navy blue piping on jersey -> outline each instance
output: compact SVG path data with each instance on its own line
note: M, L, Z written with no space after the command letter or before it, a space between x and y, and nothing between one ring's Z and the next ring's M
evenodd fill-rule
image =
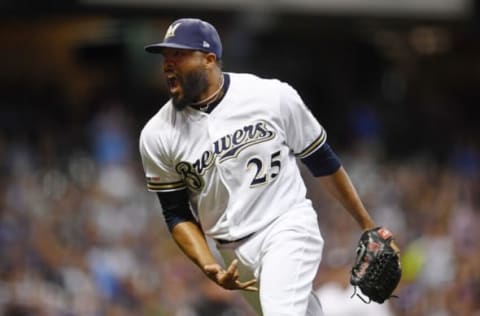
M315 177L325 176L330 175L334 173L341 167L341 163L338 157L328 144L324 143L321 147L311 154L301 160Z
M192 213L189 206L188 199L188 194L186 189L181 190L168 192L157 192L157 195L161 204L165 221L170 231L174 228L174 226L182 222L190 221L191 222L197 222Z

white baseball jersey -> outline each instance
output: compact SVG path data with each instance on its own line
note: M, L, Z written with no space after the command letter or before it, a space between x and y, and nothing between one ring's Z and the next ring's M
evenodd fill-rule
M327 134L305 105L296 91L286 83L271 79L263 79L250 74L227 73L230 77L230 86L222 100L210 114L190 107L178 112L169 100L146 124L140 136L140 149L149 191L164 192L188 189L191 207L206 234L214 238L234 240L259 231L283 213L294 208L311 207L311 203L306 197L306 189L296 162L296 157L306 157L323 145Z

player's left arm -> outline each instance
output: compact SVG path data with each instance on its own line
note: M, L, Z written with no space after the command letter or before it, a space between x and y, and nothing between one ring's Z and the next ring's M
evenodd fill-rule
M322 145L301 159L301 160L307 167L314 177L318 178L321 184L330 195L340 202L343 207L349 212L359 225L363 231L367 231L377 226L363 204L356 189L338 157L326 141ZM398 254L399 249L392 240L391 245Z
M321 184L333 197L339 201L342 205L353 217L358 223L363 230L367 230L371 228L375 227L375 223L364 206L356 190L347 173L343 167L338 157L331 148L328 143L324 143L321 147L308 156L301 160L308 168L313 175L318 178Z
M332 174L320 176L319 180L322 185L334 198L338 200L341 204L352 216L363 230L367 230L375 227L375 223L374 221L364 206L355 188L343 166L341 166Z

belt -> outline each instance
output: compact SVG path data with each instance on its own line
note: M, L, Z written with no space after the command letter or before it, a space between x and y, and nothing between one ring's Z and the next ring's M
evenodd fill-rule
M251 233L241 238L234 240L219 239L215 239L217 243L224 245L224 244L228 244L240 242L246 240L255 234L256 233Z

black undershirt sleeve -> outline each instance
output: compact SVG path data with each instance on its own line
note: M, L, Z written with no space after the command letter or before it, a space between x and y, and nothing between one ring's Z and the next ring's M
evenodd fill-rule
M168 192L156 192L163 210L164 217L167 225L170 231L172 231L173 227L177 224L188 221L197 222L193 215L190 209L188 201L188 194L186 189L176 191Z
M338 157L327 143L324 143L322 146L310 155L302 159L301 160L315 177L325 176L330 175L334 173L341 167L341 163Z

